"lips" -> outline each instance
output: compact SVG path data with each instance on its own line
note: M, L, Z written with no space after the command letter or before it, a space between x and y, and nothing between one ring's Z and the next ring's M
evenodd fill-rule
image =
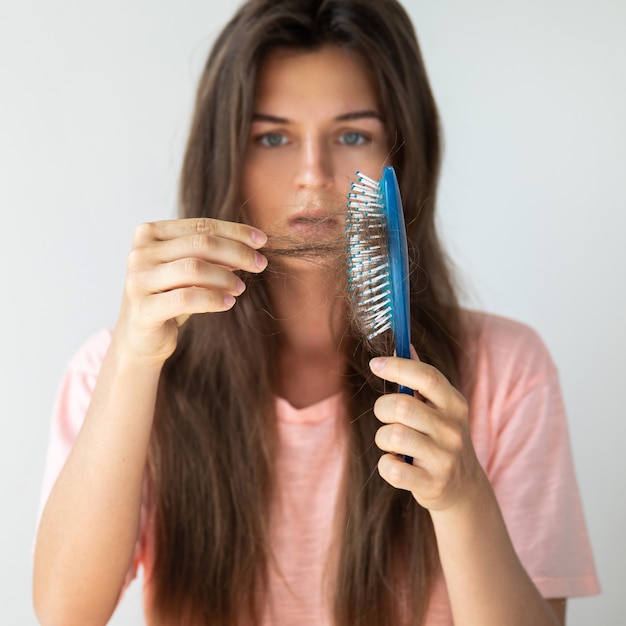
M264 252L275 262L281 262L286 258L316 260L331 258L336 259L345 247L344 241L345 219L345 209L340 210L310 205L300 207L294 213L272 228L265 231L268 236L268 246L264 246Z
M290 218L287 223L290 231L303 235L315 236L326 235L336 233L341 224L339 217L335 214L329 214L328 212L306 211Z
M303 206L293 215L288 218L288 223L299 224L305 224L316 225L331 221L343 220L344 216L344 207L340 208L330 202L324 203L307 204Z
M326 223L330 221L333 222L337 220L334 216L324 215L300 215L292 218L289 221L290 224L319 225Z

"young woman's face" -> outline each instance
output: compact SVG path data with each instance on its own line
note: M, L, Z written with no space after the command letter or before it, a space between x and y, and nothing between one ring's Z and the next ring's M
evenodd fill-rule
M268 55L260 67L256 90L254 111L243 171L244 212L247 220L268 233L306 241L335 237L343 230L343 217L350 183L357 169L374 178L379 178L388 153L388 142L375 87L362 59L354 53L332 46L327 46L313 52L278 50Z

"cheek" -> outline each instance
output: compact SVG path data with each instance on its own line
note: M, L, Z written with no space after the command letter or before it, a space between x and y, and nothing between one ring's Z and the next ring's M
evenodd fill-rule
M365 160L364 168L367 167L373 171L376 178L379 178L383 168L388 162L389 151L386 144L387 143L379 142L372 145L371 147L364 156Z
M285 204L284 187L277 179L275 175L263 168L249 168L244 171L243 182L243 192L244 202L243 213L245 221L263 230L275 221L279 207Z
M270 151L266 151L261 155L254 153L244 161L242 181L243 181L243 189L245 197L258 197L276 194L276 188L284 188L287 176L288 164L284 159L280 159Z
M338 154L335 169L336 173L341 175L350 180L354 180L354 175L356 171L360 171L373 178L379 179L383 169L386 164L388 153L386 145L381 142L380 144L374 144L358 150L344 150Z

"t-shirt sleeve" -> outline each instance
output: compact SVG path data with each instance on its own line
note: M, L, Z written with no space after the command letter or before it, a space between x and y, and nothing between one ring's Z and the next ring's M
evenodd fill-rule
M40 518L53 486L63 467L83 423L103 360L111 339L111 332L104 328L87 340L70 361L59 386L52 414L47 454L40 497L39 514ZM138 541L126 581L126 587L136 575L141 556L141 542Z
M506 357L508 364L498 367L505 383L492 398L491 404L493 441L486 469L500 505L511 538L522 563L544 597L554 598L588 595L599 592L598 583L576 478L565 411L557 371L542 341L534 332L524 327L520 336L511 345Z

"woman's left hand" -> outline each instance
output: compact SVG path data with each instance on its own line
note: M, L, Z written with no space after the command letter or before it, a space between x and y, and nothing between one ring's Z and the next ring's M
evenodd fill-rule
M373 373L385 380L403 385L418 392L413 396L399 393L384 394L375 402L374 413L384 425L378 430L375 440L378 447L385 452L378 464L379 474L392 486L410 491L421 506L432 511L441 511L454 506L470 495L484 481L484 474L477 459L470 437L467 401L436 368L419 361L392 357L373 358L370 364ZM412 466L403 460L403 455L413 457Z

